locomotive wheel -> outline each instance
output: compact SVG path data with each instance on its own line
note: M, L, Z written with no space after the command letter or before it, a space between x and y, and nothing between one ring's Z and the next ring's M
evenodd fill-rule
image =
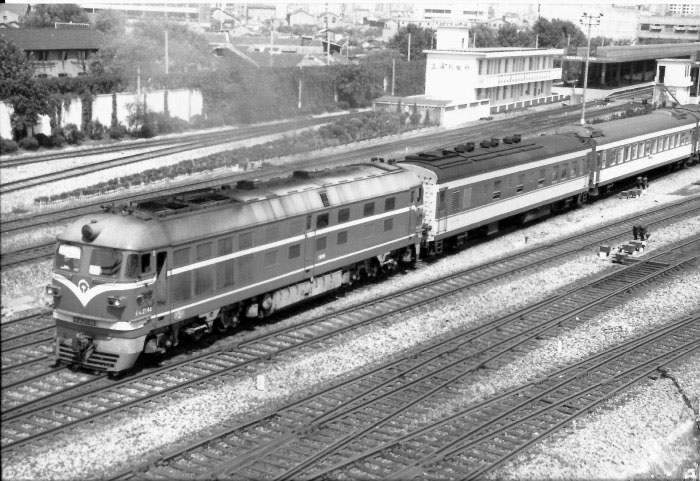
M239 316L238 318L239 309L233 309L235 310L226 311L216 318L214 325L217 330L222 333L234 328L239 322Z

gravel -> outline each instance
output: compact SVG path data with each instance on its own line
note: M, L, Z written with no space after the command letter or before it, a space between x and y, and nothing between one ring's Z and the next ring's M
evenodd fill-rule
M96 431L91 425L76 428L72 434L57 437L45 448L30 446L4 456L2 470L4 479L91 479L121 470L194 437L202 430L215 429L224 420L256 413L275 402L382 360L394 353L457 328L473 325L541 298L575 280L618 267L588 251L554 263L547 267L514 275L511 279L489 284L455 300L454 305L342 335L335 346L313 354L280 358L261 367L259 373L266 377L266 390L256 390L256 378L246 378L203 393L198 391L139 411L138 416L126 417ZM641 386L592 415L570 432L559 435L572 443L568 450L553 450L564 442L554 437L552 446L535 455L549 459L548 477L619 477L620 470L595 471L598 458L575 446L597 445L609 448L600 460L619 460L639 467L651 457L641 448L657 441L660 453L672 452L684 467L690 460L678 446L687 446L689 414L678 391L671 389L667 378L648 383L649 393ZM463 397L470 402L480 396L524 382L528 376L561 366L564 362L585 356L627 337L636 335L679 315L700 309L700 272L677 274L642 295L635 295L623 305L608 312L589 325L570 330L557 340L543 341L528 354L474 384L473 390ZM576 232L629 213L679 199L681 195L700 193L700 186L690 186L700 180L699 169L679 172L652 184L648 194L638 199L608 199L488 242L408 274L394 276L391 281L355 290L334 302L334 307L350 304L473 265L495 257ZM700 219L693 219L652 233L647 251L700 232ZM684 392L690 396L700 396L700 356L695 356L674 368ZM526 458L500 472L500 476L540 478L544 474L535 470L538 464ZM614 439L623 449L616 452L608 436L616 430L594 425L633 429L640 435ZM322 306L277 323L272 330L330 307ZM570 475L582 472L582 467L602 475ZM523 285L534 285L538 289L523 289ZM659 413L672 413L670 421Z

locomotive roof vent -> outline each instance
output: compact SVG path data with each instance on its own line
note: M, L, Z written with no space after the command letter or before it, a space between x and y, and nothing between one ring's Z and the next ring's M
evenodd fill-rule
M292 176L295 178L300 179L309 179L310 175L309 171L302 170L298 170L293 172Z
M91 223L83 225L81 231L82 236L85 241L90 242L96 239L99 234L101 230L101 226L96 225L98 221L94 220L91 220Z
M236 184L236 188L239 189L246 190L250 190L255 189L255 185L254 181L248 180L239 180Z

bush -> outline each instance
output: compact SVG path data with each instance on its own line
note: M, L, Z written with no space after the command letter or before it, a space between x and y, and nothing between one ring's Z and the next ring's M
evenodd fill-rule
M154 118L157 132L163 134L184 132L183 131L189 129L189 124L185 121L179 118L175 117L171 117L166 115L162 113L155 113Z
M39 143L37 139L33 137L26 137L22 139L21 139L19 143L20 148L31 151L37 150L39 147Z
M50 136L51 144L51 145L55 147L63 147L67 142L66 138L60 133L55 133Z
M53 147L51 142L50 137L42 133L37 133L35 137L40 147L49 148Z
M350 106L348 102L344 101L339 101L337 104L337 108L340 110L349 110Z
M0 138L0 154L6 154L10 153L15 152L19 149L17 142L8 139L4 139Z
M85 136L83 132L78 129L77 125L73 124L68 124L63 128L63 132L62 134L68 144L73 145L78 145L84 140Z
M107 129L107 132L110 138L115 140L119 140L126 136L127 132L126 127L120 124L115 124L117 125L112 126Z
M206 127L206 121L202 115L194 115L190 120L189 124L191 128L196 129L201 129Z
M226 124L227 123L224 117L221 113L217 112L215 112L208 115L207 124L212 127L222 126Z
M96 120L97 121L89 121L87 125L87 134L91 140L100 140L104 138L105 134L105 128L100 122Z

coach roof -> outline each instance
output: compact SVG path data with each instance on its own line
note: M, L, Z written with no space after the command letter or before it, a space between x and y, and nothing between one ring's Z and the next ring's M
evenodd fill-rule
M432 151L406 157L400 164L409 164L419 166L436 173L438 184L475 175L498 170L571 153L579 152L583 155L591 148L587 139L573 135L557 135L536 137L531 139L526 139L521 142L508 144L499 142L499 146L491 147L481 147L477 141L473 152L458 152L453 149Z
M677 110L673 111L665 110L660 110L650 114L609 121L594 125L595 129L600 131L603 135L596 138L597 144L600 146L626 139L630 139L639 136L651 134L657 134L661 135L661 132L686 125L689 127L696 124L698 113L694 115L687 111L683 110Z

